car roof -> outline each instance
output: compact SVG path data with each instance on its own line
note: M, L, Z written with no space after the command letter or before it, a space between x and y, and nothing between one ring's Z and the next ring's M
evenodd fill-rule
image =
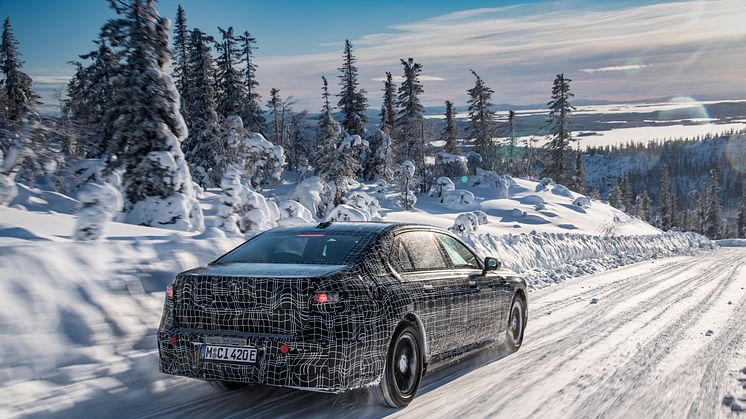
M324 222L316 224L307 224L279 227L275 228L269 231L284 231L294 233L305 233L318 232L322 231L330 234L337 233L350 233L350 232L382 234L394 230L407 229L442 230L428 225L413 223L381 222L373 221L366 221L364 222Z

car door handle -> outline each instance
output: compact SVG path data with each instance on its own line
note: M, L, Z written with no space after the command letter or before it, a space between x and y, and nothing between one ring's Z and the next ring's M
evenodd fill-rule
M423 290L429 292L434 290L434 289L433 285L429 284L423 284Z

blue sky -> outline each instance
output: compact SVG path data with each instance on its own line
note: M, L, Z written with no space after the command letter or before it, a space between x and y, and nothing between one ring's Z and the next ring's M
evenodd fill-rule
M536 1L532 2L464 0L458 1L303 1L162 0L157 4L162 15L173 18L179 2L186 8L188 25L216 34L216 27L234 26L237 31L249 30L259 40L259 80L264 91L277 86L286 95L294 94L300 106L315 110L320 101L318 97L320 75L335 76L344 39L350 37L359 58L362 86L371 92L371 104L377 104L381 82L377 80L387 71L402 73L398 59L413 56L424 64L426 105L437 105L447 98L461 103L472 80L468 70L473 67L496 90L495 101L519 104L544 102L553 76L561 71L573 77L578 98L622 100L664 96L743 96L746 92L746 24L746 2L735 0L663 2L635 1ZM72 70L67 62L90 49L102 23L113 15L105 0L56 1L46 0L24 1L0 0L0 14L10 17L26 63L24 67L41 89L57 89Z

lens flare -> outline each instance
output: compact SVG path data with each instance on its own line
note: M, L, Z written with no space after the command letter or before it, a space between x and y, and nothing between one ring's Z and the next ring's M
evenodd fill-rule
M710 123L712 120L706 107L699 101L691 97L682 97L674 97L663 109L658 112L658 121L671 121L691 123Z

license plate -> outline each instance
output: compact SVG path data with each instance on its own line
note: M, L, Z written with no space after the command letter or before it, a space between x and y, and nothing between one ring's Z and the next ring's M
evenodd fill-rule
M245 348L208 345L202 345L200 349L200 358L204 360L210 360L243 363L252 363L256 362L257 352L257 348Z

